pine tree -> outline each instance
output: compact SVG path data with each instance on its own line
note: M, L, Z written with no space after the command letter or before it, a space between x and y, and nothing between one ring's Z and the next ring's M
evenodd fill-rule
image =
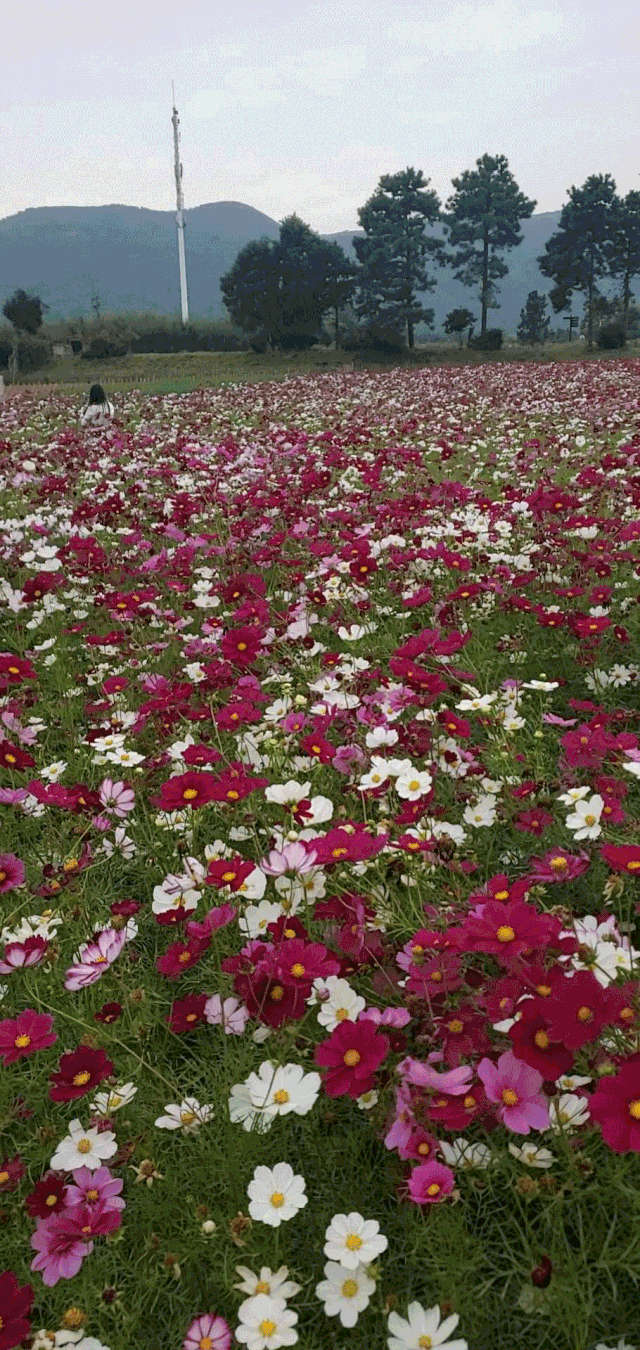
M618 199L615 209L617 218L614 223L610 264L611 275L622 278L622 322L627 335L630 323L631 279L640 274L640 192L632 189L623 200Z
M554 311L558 313L569 308L574 289L586 294L588 322L588 348L593 348L594 302L598 279L611 275L616 257L615 235L619 225L619 200L616 196L616 186L611 175L590 175L581 188L572 187L569 191L569 200L562 209L558 229L545 244L545 253L537 260L541 273L556 282L550 296Z
M456 333L460 334L459 346L462 347L462 334L465 329L469 329L469 336L476 321L471 311L465 308L458 308L451 311L446 317L444 323L444 329L447 334Z
M19 289L5 303L3 307L3 313L17 331L35 335L43 323L43 312L49 309L49 306L43 303L39 296L28 295L23 289Z
M530 217L537 203L526 198L520 191L511 173L505 156L492 157L486 154L476 161L477 170L468 170L452 182L456 191L446 204L444 220L448 241L456 251L446 258L457 270L453 275L467 287L480 283L479 299L481 304L481 336L486 333L488 308L498 308L496 281L507 275L509 269L497 255L499 251L517 246L523 238L518 229L519 221Z
M546 315L547 296L533 289L528 295L526 303L520 313L520 320L516 335L522 343L543 344L548 335L550 323L550 316Z
M436 282L426 274L425 263L428 256L437 263L443 262L444 252L440 239L425 236L425 225L439 220L440 203L435 191L429 188L422 172L409 168L396 174L382 176L375 192L358 212L358 219L366 237L354 236L353 245L361 266L358 278L358 300L355 306L356 313L381 329L401 331L406 323L409 349L414 347L414 325L421 320L433 324L434 311L417 302L416 293L434 290Z
M231 269L221 278L220 288L225 306L232 320L251 336L263 338L274 348L279 342L282 327L279 297L279 260L274 242L266 238L249 243L239 252Z

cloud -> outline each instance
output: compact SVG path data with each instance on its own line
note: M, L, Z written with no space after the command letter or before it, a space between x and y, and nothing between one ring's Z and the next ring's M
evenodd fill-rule
M386 27L386 38L400 48L397 63L389 67L392 72L417 70L426 56L436 56L445 61L454 53L488 54L501 55L530 47L534 43L557 35L563 26L562 15L550 9L519 9L513 0L494 0L494 3L473 4L467 3L456 4L443 18L426 18L417 14L414 18L395 20Z

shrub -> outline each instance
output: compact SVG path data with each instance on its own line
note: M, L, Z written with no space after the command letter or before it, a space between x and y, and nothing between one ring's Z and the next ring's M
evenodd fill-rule
M597 346L601 349L610 349L621 348L626 345L626 337L624 326L619 321L600 327L597 337Z
M29 372L37 370L49 363L53 354L53 345L50 339L43 336L32 336L23 331L19 334L18 347L18 368L21 373ZM0 366L8 368L13 348L13 336L8 330L4 330L0 336Z
M502 330L498 329L487 329L484 335L480 334L470 339L468 343L468 347L479 351L490 351L501 350L503 338Z

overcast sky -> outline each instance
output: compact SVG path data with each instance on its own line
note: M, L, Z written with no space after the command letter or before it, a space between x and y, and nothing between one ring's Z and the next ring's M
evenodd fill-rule
M125 204L174 211L172 78L180 120L185 210L220 199L244 202L279 221L294 210L318 233L358 228L357 211L376 188L380 176L411 166L422 171L444 203L453 191L451 181L485 153L505 155L521 191L537 201L536 213L561 209L571 185L580 186L591 173L611 173L621 195L639 186L638 69L640 6L637 0L346 0L111 0L104 7L74 0L35 0L3 6L0 99L0 218L36 206Z

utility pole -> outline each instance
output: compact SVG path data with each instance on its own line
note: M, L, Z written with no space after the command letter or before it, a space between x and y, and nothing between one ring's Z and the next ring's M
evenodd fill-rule
M177 194L177 209L176 220L178 231L178 244L179 258L182 323L186 324L189 318L184 241L184 231L185 227L183 207L182 182L182 175L183 171L179 156L179 136L178 125L179 121L175 101L174 87L172 82L173 111L172 122L174 130L174 164Z

